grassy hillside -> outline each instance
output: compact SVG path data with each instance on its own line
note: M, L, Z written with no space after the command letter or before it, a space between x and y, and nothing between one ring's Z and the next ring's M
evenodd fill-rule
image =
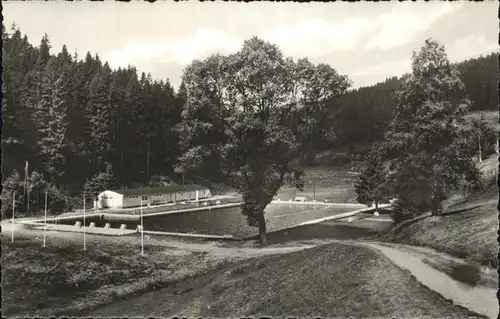
M137 247L138 238L130 237L128 239L88 235L87 240L89 241L87 251L83 251L81 238L75 236L47 238L47 247L42 247L41 237L24 236L17 233L14 244L2 233L2 266L3 312L7 316L40 315L56 315L54 309L68 308L77 309L81 306L90 306L125 296L136 291L151 290L157 285L183 273L187 267L192 270L207 268L203 253L180 255L165 254L165 247L145 244L146 255L141 256Z
M304 168L304 186L302 191L295 190L295 188L285 185L281 188L276 197L282 200L287 200L294 196L304 196L309 200L315 199L322 202L326 199L332 202L343 203L355 203L354 196L354 189L353 184L358 177L351 172L348 165L336 165L332 166L310 166Z
M493 129L500 130L499 116L499 112L497 111L478 111L476 112L472 112L466 115L465 118L469 120L473 120L471 119L476 118L478 119L481 118L482 115L484 118Z

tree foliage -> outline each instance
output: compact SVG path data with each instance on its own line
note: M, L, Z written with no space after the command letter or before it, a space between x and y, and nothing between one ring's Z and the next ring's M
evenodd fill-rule
M440 203L451 191L459 188L463 180L478 181L479 173L472 158L473 154L467 142L467 131L463 117L470 105L464 85L456 68L449 63L444 47L431 40L427 40L419 53L414 53L412 59L412 73L404 77L402 85L396 92L395 99L397 103L394 118L386 135L386 147L392 157L391 168L395 175L395 193L404 205L420 211L430 209L435 215L440 209Z
M108 164L105 170L97 174L87 181L84 186L84 197L91 199L97 199L97 195L103 190L108 189L117 189L119 184L117 179L112 170L111 164Z
M2 205L1 210L2 214L2 218L12 217L13 207L13 200L15 200L14 204L17 208L17 203L24 203L24 194L23 183L21 182L21 178L18 172L14 170L3 182L1 196Z
M329 66L324 64L314 65L306 59L293 60L284 56L277 46L256 38L245 41L241 51L227 56L213 55L202 61L196 60L185 69L183 80L187 94L187 101L182 114L183 120L179 130L183 151L178 168L180 172L203 167L210 163L210 168L214 175L224 176L221 180L236 188L243 196L242 212L250 225L259 227L261 242L265 244L265 226L264 209L285 182L302 188L301 172L295 164L297 160L314 151L314 145L308 142L320 133L328 138L333 135L332 128L319 132L318 126L329 99L342 95L350 85L347 77L340 75Z

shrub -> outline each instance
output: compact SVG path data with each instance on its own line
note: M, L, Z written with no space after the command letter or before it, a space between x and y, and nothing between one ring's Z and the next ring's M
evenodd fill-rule
M498 250L494 248L493 250L491 246L479 246L474 252L472 256L469 256L469 258L478 262L483 265L488 266L494 268L498 268L498 257L497 259Z
M16 207L15 211L16 215L24 212L19 210L25 208L24 201L24 197L23 184L20 176L18 172L14 170L11 175L5 178L2 183L2 191L0 197L1 197L2 205L1 209L2 219L8 218L12 218L12 206L13 198L12 193L15 192Z
M120 297L116 291L111 291L110 295L111 299L115 301L120 299Z
M394 220L397 223L414 218L415 217L420 214L420 210L416 207L411 204L410 202L398 199L393 202L391 216Z

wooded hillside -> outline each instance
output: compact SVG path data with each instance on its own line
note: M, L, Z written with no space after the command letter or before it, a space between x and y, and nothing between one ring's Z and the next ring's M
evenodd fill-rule
M185 85L175 92L165 73L165 80L153 80L151 76L141 73L132 66L112 70L106 61L102 61L99 56L88 53L83 57L73 54L64 46L60 52L54 53L47 35L35 47L20 30L14 27L3 34L3 134L2 138L4 179L8 185L16 185L22 195L25 161L29 162L30 190L32 194L49 185L57 196L64 199L59 209L70 209L72 197L81 196L85 184L90 190L100 185L128 187L147 184L159 180L159 176L164 176L181 183L184 179L172 170L181 154L177 129L186 98ZM328 121L320 124L336 133L335 142L325 141L317 144L319 151L347 145L367 145L381 140L393 116L394 102L392 93L400 84L400 80L394 77L375 85L351 91L344 96L330 101ZM490 55L458 63L462 78L473 104L472 110L495 110L497 106L497 55ZM28 200L19 195L18 201Z

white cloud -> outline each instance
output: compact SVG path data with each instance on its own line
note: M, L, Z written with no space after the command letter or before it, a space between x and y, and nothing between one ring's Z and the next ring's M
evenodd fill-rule
M396 76L404 73L410 71L411 67L411 61L408 59L399 60L385 63L378 63L378 64L363 68L362 70L350 72L349 75L352 76L371 76L375 75L392 76Z
M414 35L427 29L429 25L436 21L443 16L452 12L463 4L459 2L422 3L404 2L400 2L389 12L381 15L373 21L373 27L381 29L380 33L371 40L365 47L366 50L375 49L379 48L384 50L388 50L403 45L412 41Z
M497 41L489 41L482 35L474 35L457 39L454 43L446 47L447 52L450 60L453 61L459 61L478 56L481 54L488 54L492 52L498 52L499 48Z
M121 49L109 53L106 57L112 67L124 66L131 64L139 67L154 59L162 63L174 62L183 65L187 64L196 58L200 58L215 52L221 52L228 53L237 51L242 46L242 41L235 37L228 35L225 31L203 28L199 28L195 34L194 38L186 40L168 40L152 43L129 42Z
M171 39L159 42L150 43L130 42L120 49L109 53L106 57L112 67L124 66L131 64L140 67L145 66L152 60L162 63L174 62L181 65L186 65L196 58L201 58L215 52L228 53L234 52L241 48L243 41L221 30L199 28L193 38L185 40L175 40ZM332 24L323 20L310 20L291 26L274 28L258 36L277 45L283 50L285 54L297 57L315 57L324 55L336 50L347 50L352 49L357 38L369 25L368 20L357 18L349 18L337 24Z
M359 35L369 27L369 20L360 18L349 18L335 24L319 19L304 21L295 25L284 27L276 27L265 33L260 37L277 45L283 50L285 54L300 57L308 56L313 58L327 54L337 50L348 50L352 49Z

